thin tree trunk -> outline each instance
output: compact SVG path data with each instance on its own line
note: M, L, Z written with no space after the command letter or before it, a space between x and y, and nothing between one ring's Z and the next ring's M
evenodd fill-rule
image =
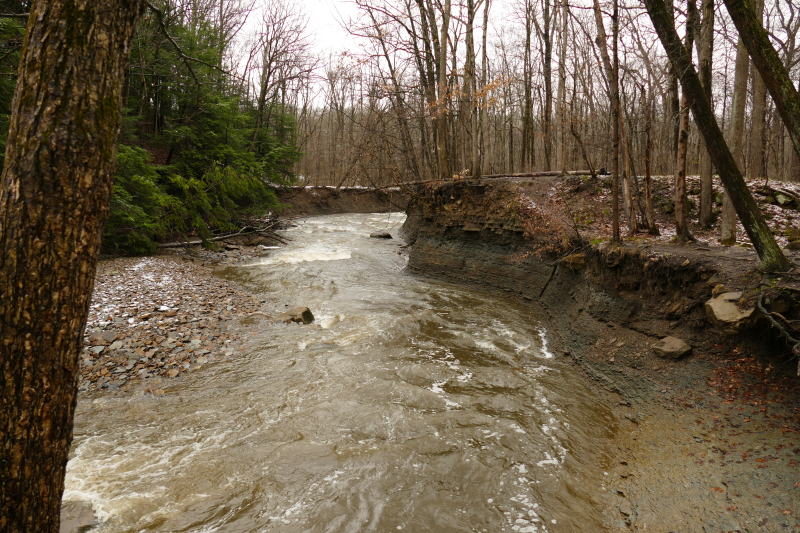
M728 140L732 154L739 168L743 168L742 151L746 99L749 62L746 49L741 36L738 41L734 81L734 90L731 120L729 126ZM721 220L721 229L720 242L725 245L732 245L736 243L736 214L733 204L726 190Z
M674 208L676 228L675 241L684 242L691 239L688 229L685 210L687 202L686 181L686 166L689 130L689 100L685 88L682 92L680 124L680 130L674 188ZM688 13L686 25L686 50L692 50L694 37L694 28L697 12L695 0L688 0Z
M448 101L449 97L447 83L447 46L450 20L451 0L445 0L442 16L442 23L439 41L439 58L437 116L437 131L438 175L440 180L447 180L452 178L451 164L448 149L449 130L448 123Z
M792 265L779 248L762 214L759 210L725 141L709 102L705 98L702 86L692 64L691 55L682 44L674 28L672 14L667 12L666 5L660 0L645 0L647 11L672 64L680 75L681 83L690 100L695 120L722 180L732 200L737 212L765 270L780 271L787 271Z
M488 105L488 96L486 88L488 84L488 78L487 65L488 57L487 48L488 26L488 17L490 5L492 0L485 0L483 23L484 24L482 36L482 63L481 68L482 90L481 103L479 115L480 141L477 159L477 169L479 175L483 173L485 157L484 155L486 151L485 144L487 126L486 121L486 112Z
M646 116L645 123L645 133L646 137L645 152L645 173L646 205L649 233L656 236L660 235L655 219L655 214L652 199L651 152L652 154L652 138L651 134L652 126L652 113L653 97L651 88L649 97L645 102L646 107L645 112Z
M608 83L611 101L613 156L613 171L612 238L614 242L620 242L619 221L619 100L617 66L618 58L616 54L617 48L616 30L617 26L616 18L617 12L617 4L615 0L614 5L614 65L609 57L604 24L602 20L602 14L598 0L593 0L594 12L598 33L596 43L600 51Z
M771 44L764 28L758 21L755 14L748 4L746 0L723 0L741 37L740 42L744 44L773 100L789 132L796 152L800 156L800 97L780 59Z
M32 3L13 104L0 196L0 292L3 304L0 314L0 337L2 344L0 384L0 530L12 532L58 532L60 504L73 425L81 349L103 229L108 212L115 164L114 151L120 124L121 86L127 64L135 24L144 7L144 1L100 0L79 3L71 0L37 0Z
M559 56L557 99L557 114L558 154L557 161L559 166L559 170L566 173L566 106L565 102L566 80L566 55L568 39L569 4L568 0L562 0L561 20L562 24L561 29L561 38Z
M753 105L752 103L751 133L750 137L747 176L751 179L766 177L764 166L764 132L765 128L766 86L754 65L751 69ZM764 0L755 0L755 12L758 23L762 25L764 10Z
M543 0L544 10L543 30L542 34L543 42L543 71L545 91L544 106L543 129L546 170L552 170L552 109L553 105L552 82L552 36L550 32L551 17L550 10L550 0Z
M700 43L698 54L700 79L705 91L705 96L713 106L712 93L712 68L713 46L714 12L714 0L702 0L702 17ZM713 224L712 206L714 202L713 197L713 167L708 151L703 143L700 156L700 170L701 186L699 215L700 223L703 227L708 228Z

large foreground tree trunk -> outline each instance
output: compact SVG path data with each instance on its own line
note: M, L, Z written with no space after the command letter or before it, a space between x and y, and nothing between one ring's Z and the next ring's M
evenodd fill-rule
M0 198L0 292L3 304L0 325L0 530L11 532L57 532L77 392L78 358L90 300L101 238L111 195L115 145L120 123L121 88L134 26L144 6L143 0L36 0L32 5L13 105Z
M677 72L684 90L690 100L695 121L728 193L751 241L760 259L762 267L767 270L786 271L792 266L777 245L763 216L759 210L725 141L692 63L691 55L683 45L675 30L671 13L667 13L666 4L661 0L644 0L649 15L673 66Z

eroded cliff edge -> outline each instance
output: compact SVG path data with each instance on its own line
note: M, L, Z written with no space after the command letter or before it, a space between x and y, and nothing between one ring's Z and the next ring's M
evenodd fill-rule
M539 178L535 181L462 180L417 188L411 196L404 232L412 247L408 268L414 272L503 293L529 305L547 326L555 351L574 360L615 408L619 421L617 461L606 482L605 515L608 531L783 531L800 529L800 390L788 370L793 360L766 321L734 336L710 325L703 306L719 290L752 292L775 285L775 276L760 273L754 254L743 248L709 250L702 246L655 246L635 243L617 247L581 240L551 197L559 178ZM658 358L651 346L666 336L679 337L694 348L690 356L677 360ZM764 302L788 313L797 313L796 303L772 291Z

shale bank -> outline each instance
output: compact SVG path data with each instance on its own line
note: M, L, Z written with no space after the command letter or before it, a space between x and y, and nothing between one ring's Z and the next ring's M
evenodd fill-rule
M800 531L800 393L790 350L764 318L753 327L736 334L716 328L706 317L705 303L722 291L743 293L751 302L761 296L767 311L779 312L788 320L799 318L794 279L760 273L754 253L745 247L723 248L705 244L686 246L633 242L618 247L582 236L559 189L560 177L533 180L458 181L416 189L411 197L404 232L412 246L408 269L414 272L505 294L531 306L547 326L553 347L565 358L571 358L604 395L617 414L618 462L606 478L604 519L606 531ZM652 347L665 337L679 338L692 348L689 355L677 360L659 357Z
M398 188L390 188L378 189L363 187L343 187L339 188L330 186L318 187L293 187L277 190L279 199L286 207L281 210L281 215L285 217L308 216L347 213L382 213L404 211L408 201L408 193Z

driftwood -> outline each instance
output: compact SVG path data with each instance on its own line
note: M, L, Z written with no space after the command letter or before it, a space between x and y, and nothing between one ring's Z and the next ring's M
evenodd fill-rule
M284 244L288 244L287 242L281 239L270 232L268 230L276 225L279 222L275 222L264 228L252 229L249 227L244 227L241 231L227 235L214 237L206 240L205 242L213 242L224 241L232 238L255 234L259 234L265 237L275 240ZM158 246L160 248L174 248L186 246L203 244L204 240L198 240L194 241L188 241L173 243L165 243ZM251 231L244 231L248 229Z
M400 188L404 186L429 184L434 183L469 182L479 181L485 179L522 178L547 177L555 177L565 175L571 176L586 175L591 175L590 170L580 170L578 171L568 171L563 173L559 171L546 171L526 173L484 175L478 178L468 177L460 177L449 180L427 180L397 183L375 188L376 189L368 189L367 192L375 190L383 190L393 188Z

